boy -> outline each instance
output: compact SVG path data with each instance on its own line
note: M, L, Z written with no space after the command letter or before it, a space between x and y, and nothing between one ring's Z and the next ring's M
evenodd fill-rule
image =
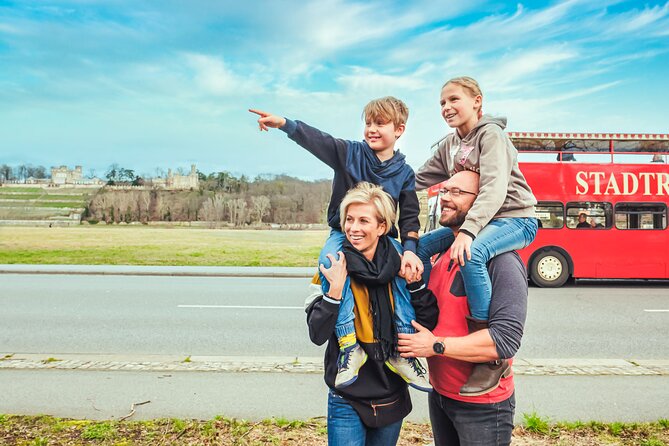
M415 189L415 176L411 167L406 164L404 155L395 150L395 142L403 134L408 116L408 109L402 101L393 97L386 97L370 101L365 107L362 115L365 121L364 141L351 141L335 138L300 121L295 121L254 109L248 110L260 116L258 123L261 131L276 128L282 130L294 141L306 149L334 170L332 193L327 214L331 232L319 257L319 264L329 267L331 263L327 254L338 256L345 238L340 223L339 207L346 192L360 182L365 181L381 186L393 199L400 212L398 222L403 248L401 274L410 278L422 273L423 266L416 254L419 227L419 204ZM336 328L340 349L335 387L341 388L351 384L357 379L358 371L367 359L367 355L358 343L355 334L353 307L354 303L349 281L347 277ZM386 362L389 368L401 376L413 387L427 391L431 389L423 366L417 358L405 359L397 356ZM394 287L396 328L399 333L414 333L411 321L416 316L404 280L397 279ZM321 276L323 294L327 297L329 283ZM394 224L389 234L392 238L397 237L398 231ZM395 241L398 251L402 252L401 246Z

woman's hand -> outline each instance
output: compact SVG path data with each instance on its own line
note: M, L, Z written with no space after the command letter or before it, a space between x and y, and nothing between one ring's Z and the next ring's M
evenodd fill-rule
M416 333L412 334L398 333L398 351L403 358L420 357L430 357L435 355L433 347L434 343L437 342L437 338L432 332L415 321L411 321L412 325L416 329Z
M467 261L471 260L471 250L472 238L468 235L462 232L459 232L456 238L451 247L450 254L451 259L457 261L461 266L465 266L465 253Z
M347 275L346 264L346 260L343 252L337 251L338 259L335 259L334 255L330 254L326 254L331 263L330 268L326 268L323 264L319 264L319 268L324 277L328 280L330 287L328 292L328 296L334 299L340 300L342 296L342 292Z
M283 127L286 123L285 118L268 113L260 110L254 109L249 109L249 112L259 115L260 117L258 120L259 127L261 131L268 131L268 128L279 128Z

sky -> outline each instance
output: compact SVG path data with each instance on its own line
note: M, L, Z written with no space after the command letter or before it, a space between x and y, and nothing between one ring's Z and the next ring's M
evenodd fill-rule
M407 1L289 0L242 2L235 0L122 0L0 1L0 164L67 165L82 165L85 173L102 176L113 162L150 178L158 169L188 169L194 163L201 172L227 171L236 175L285 174L305 179L332 178L331 170L276 129L261 133L247 108L256 108L308 123L339 138L362 140L361 110L370 99L390 95L403 99L411 110L406 131L396 145L416 170L430 155L430 145L451 131L439 115L439 94L444 81L463 74L476 78L482 87L484 113L508 117L508 131L623 132L669 133L669 2L585 0L508 2L475 0L464 2L424 0Z

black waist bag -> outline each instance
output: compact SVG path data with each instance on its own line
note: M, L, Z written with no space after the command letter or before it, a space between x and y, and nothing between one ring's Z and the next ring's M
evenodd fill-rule
M346 399L356 411L361 419L364 425L370 428L380 428L394 423L401 420L411 412L412 405L408 389L406 387L403 391L388 398L373 400L360 400Z

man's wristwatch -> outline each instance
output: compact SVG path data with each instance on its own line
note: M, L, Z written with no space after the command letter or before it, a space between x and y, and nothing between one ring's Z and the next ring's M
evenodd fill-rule
M433 351L437 354L442 356L445 350L445 345L443 341L436 341L433 345Z

